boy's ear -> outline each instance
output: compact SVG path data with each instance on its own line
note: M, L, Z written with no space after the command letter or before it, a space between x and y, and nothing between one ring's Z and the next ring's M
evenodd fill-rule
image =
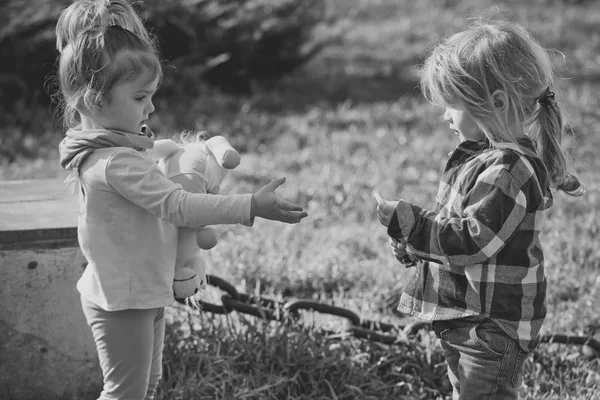
M494 107L501 111L504 111L508 105L508 97L504 91L499 89L498 89L493 92L492 96L494 101Z

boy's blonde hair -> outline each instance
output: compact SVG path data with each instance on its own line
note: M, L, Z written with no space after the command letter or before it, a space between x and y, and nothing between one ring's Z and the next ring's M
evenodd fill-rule
M100 100L115 84L138 77L141 73L148 73L148 80L162 79L162 68L154 40L148 32L131 4L126 0L77 0L61 13L56 28L56 45L59 52L58 75L60 90L63 97L64 119L66 127L73 127L80 122L79 110L97 105Z
M549 53L520 25L504 20L488 21L481 19L473 22L473 26L444 40L436 46L419 70L421 90L428 101L439 106L464 110L470 113L485 136L493 144L510 142L516 144L516 135L511 131L512 121L523 122L527 135L538 142L538 153L548 172L551 185L572 195L581 195L586 191L575 175L567 170L565 152L561 145L562 137L565 130L565 121L562 108L555 97L555 75ZM504 92L505 96L498 95L498 91Z

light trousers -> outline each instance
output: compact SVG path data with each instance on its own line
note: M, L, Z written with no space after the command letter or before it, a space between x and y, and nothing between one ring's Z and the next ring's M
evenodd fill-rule
M164 308L142 309L134 309L118 311L106 311L81 296L83 311L94 338L103 375L103 390L98 400L152 400L162 374L162 356L165 332Z

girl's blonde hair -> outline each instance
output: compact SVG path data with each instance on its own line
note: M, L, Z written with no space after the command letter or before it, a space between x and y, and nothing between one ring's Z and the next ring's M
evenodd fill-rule
M97 104L102 98L115 84L138 77L142 73L149 73L149 81L162 78L162 68L154 40L144 26L142 21L128 0L77 0L61 13L56 28L56 45L60 54L58 66L58 77L64 113L64 122L67 127L73 127L80 122L79 111L83 108L89 108Z
M527 134L538 143L537 151L548 172L551 185L572 195L582 195L586 190L575 175L567 170L566 153L561 145L565 124L564 112L555 96L555 75L549 53L520 25L507 21L488 21L481 19L474 22L471 28L447 38L435 47L419 70L421 90L428 101L439 106L464 110L470 113L485 136L494 145L507 142L516 143L516 137L511 128L515 120L523 123ZM503 92L504 96L498 95L499 91Z

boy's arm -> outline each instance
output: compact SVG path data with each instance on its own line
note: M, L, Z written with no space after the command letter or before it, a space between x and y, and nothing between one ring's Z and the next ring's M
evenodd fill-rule
M484 262L498 253L519 226L526 213L527 199L521 187L516 184L512 176L506 169L500 167L488 169L481 174L473 187L462 200L465 205L462 217L446 218L435 212L418 207L402 200L397 205L388 227L388 233L391 238L407 242L407 251L421 259L456 266L472 265Z

